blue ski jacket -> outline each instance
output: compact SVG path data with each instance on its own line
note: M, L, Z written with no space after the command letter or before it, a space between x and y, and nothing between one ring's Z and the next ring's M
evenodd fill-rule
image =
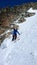
M17 35L17 32L20 36L20 34L15 28L12 33L13 35Z

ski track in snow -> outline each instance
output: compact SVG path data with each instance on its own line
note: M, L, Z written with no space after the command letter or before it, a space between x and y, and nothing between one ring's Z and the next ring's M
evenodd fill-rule
M19 25L19 30L21 32L21 35L20 36L18 35L18 39L15 41L12 42L12 36L9 37L9 38L7 38L3 42L0 48L0 65L37 65L37 10L32 10L32 8L29 9L28 12L34 12L35 13L35 15L31 17L26 18L26 22L23 22L24 23L18 24ZM19 38L20 38L20 39ZM19 40L18 39L19 39Z

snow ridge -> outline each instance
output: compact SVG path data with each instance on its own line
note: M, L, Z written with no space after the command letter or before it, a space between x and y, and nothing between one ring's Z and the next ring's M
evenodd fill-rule
M35 12L36 14L34 16L26 18L26 22L24 22L20 24L18 24L19 26L19 31L22 32L20 36L18 36L19 40L17 38L17 40L12 42L12 36L10 36L10 37L5 39L2 44L0 50L0 65L37 65L37 10L34 10L31 8L27 11L31 12Z

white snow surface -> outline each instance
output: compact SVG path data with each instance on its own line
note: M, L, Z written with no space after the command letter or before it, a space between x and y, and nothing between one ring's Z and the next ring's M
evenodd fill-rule
M12 41L12 36L11 35L3 41L3 42L0 48L0 65L37 65L37 10L33 10L32 8L27 11L32 12L36 13L34 14L36 15L26 18L26 22L24 22L17 25L19 25L20 37L18 34L18 37L16 41Z

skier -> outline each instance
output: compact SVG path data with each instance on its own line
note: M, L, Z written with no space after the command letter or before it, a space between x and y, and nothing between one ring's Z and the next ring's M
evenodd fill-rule
M12 33L13 35L12 41L16 40L17 38L17 32L20 36L20 34L16 28L14 28Z

